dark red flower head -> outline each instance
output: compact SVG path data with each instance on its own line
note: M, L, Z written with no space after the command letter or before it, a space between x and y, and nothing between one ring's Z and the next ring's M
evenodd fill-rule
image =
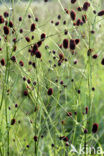
M47 93L50 97L53 93L53 89L51 88L49 88Z
M21 22L22 20L22 16L21 18L20 16L18 20Z
M38 137L36 136L34 136L34 141L37 142L38 141Z
M24 90L24 94L23 92L24 96L28 96L28 90Z
M88 114L88 107L86 107L85 110L86 110L86 114Z
M13 22L11 21L9 21L9 27L12 28L13 26Z
M4 16L5 18L9 17L9 13L8 12L4 12Z
M4 19L0 14L0 24L4 23Z
M82 19L77 19L76 24L78 26L82 25L84 23L80 20Z
M4 33L6 35L10 34L9 33L9 28L6 26L3 27Z
M100 10L102 11L98 12L98 16L103 16L104 14L104 10Z
M65 8L65 12L68 14L69 14L69 10Z
M35 24L33 22L31 25L31 29L30 29L32 33L35 29Z
M16 62L16 57L14 56L12 56L11 59L13 62Z
M14 118L11 120L11 125L14 125L16 121Z
M37 50L35 53L35 54L37 58L41 58L41 52Z
M101 62L102 65L104 65L104 57Z
M73 21L76 19L76 14L74 10L71 10L70 12L70 16Z
M19 62L20 66L24 67L22 66L24 66L24 62L22 60Z
M63 42L63 46L66 50L69 46L69 42L68 39L64 39Z
M86 15L82 15L82 19L83 23L86 23L87 19L87 16Z
M92 128L92 132L95 133L98 131L98 124L96 123L94 123Z
M73 4L78 0L71 0L71 3Z
M76 46L78 43L79 45L80 39L75 39Z
M73 39L71 39L70 42L70 48L71 50L75 50L76 46L75 40Z
M25 37L26 41L29 42L30 42L30 38L29 37Z
M44 40L46 38L46 34L44 33L42 33L41 36L41 40Z
M4 58L2 59L1 60L1 65L4 66L5 66L5 62Z
M86 11L87 11L90 6L90 3L89 2L85 2L83 5L83 10Z

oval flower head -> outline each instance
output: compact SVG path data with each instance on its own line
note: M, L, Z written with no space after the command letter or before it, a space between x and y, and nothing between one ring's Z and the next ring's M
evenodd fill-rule
M98 131L98 124L96 123L94 123L92 128L92 132L95 133Z

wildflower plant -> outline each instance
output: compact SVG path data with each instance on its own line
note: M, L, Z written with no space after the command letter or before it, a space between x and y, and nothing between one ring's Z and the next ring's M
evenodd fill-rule
M39 156L45 155L48 156L64 156L73 154L77 155L79 150L79 145L84 146L83 154L88 155L87 146L97 148L104 149L103 132L103 105L104 101L103 96L104 84L104 75L103 36L104 12L100 1L70 0L66 1L59 0L55 1L43 0L39 3L34 3L30 0L28 2L16 1L13 0L8 3L1 1L0 24L0 95L0 155L3 156L25 155L30 156L34 155ZM72 147L77 150L72 151ZM92 149L92 154L95 154Z

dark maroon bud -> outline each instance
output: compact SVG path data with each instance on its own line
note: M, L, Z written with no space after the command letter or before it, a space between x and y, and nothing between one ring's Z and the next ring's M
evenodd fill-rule
M37 50L35 53L35 54L37 58L41 58L41 52Z
M91 30L91 34L94 34L96 32L93 30Z
M95 89L96 88L92 87L92 91L95 91Z
M68 34L68 30L65 30L64 33L66 36Z
M36 52L38 49L38 45L36 44L34 44L33 48L33 52Z
M57 26L61 23L57 22L56 21L55 26Z
M80 90L77 91L79 95L81 92Z
M23 77L23 81L26 81L26 77Z
M70 16L73 21L76 19L76 14L74 10L71 10L70 12Z
M95 53L92 57L93 59L97 59L98 55L96 54Z
M9 21L9 27L12 28L13 26L13 22L11 21Z
M11 120L11 125L14 125L16 122L16 120L14 119Z
M23 29L20 29L19 32L22 33L23 33Z
M56 145L53 144L50 146L54 147Z
M77 112L74 112L75 115L77 115Z
M74 60L74 61L75 66L78 62L77 60Z
M28 16L29 20L31 17L30 13Z
M96 10L93 10L93 13L96 14Z
M16 38L15 39L14 37L13 42L16 43Z
M34 37L33 34L31 38L33 41Z
M35 20L37 22L40 20L36 17Z
M61 79L60 84L63 85L63 81Z
M87 19L87 16L86 15L82 15L82 19L83 23L86 23Z
M64 39L63 42L63 46L66 50L69 46L69 42L68 39Z
M66 21L63 21L63 24L66 25Z
M54 22L52 19L51 21L52 25Z
M87 11L90 6L90 3L89 2L85 2L83 5L83 10L86 11Z
M71 0L71 3L73 4L78 0Z
M96 123L94 123L92 129L92 133L96 133L98 130L98 124Z
M1 60L1 65L4 66L5 66L5 62L4 58L2 59Z
M18 106L18 104L15 104L16 109Z
M88 114L88 107L85 108L86 112L84 113Z
M24 94L23 92L24 96L28 96L28 90L24 90Z
M13 62L16 62L16 57L14 56L12 56L11 59Z
M69 14L69 10L65 8L65 12L68 14Z
M64 57L63 53L60 53L59 56L60 60L63 60L64 58Z
M68 112L67 115L67 116L71 117L72 116L72 112Z
M58 64L58 66L61 66L61 61L59 59Z
M0 14L0 24L4 23L4 19Z
M71 50L75 50L76 46L75 40L71 39L70 42L70 48Z
M34 87L36 84L35 80L33 83Z
M50 97L53 93L53 89L51 88L49 88L47 93Z
M4 12L4 16L5 18L9 17L9 13L8 12Z
M46 34L44 33L42 33L41 36L41 40L44 40L46 38Z
M38 137L36 136L34 136L34 141L37 142L38 141Z
M78 19L76 22L77 27L78 26L82 25L83 21L82 23L81 19Z
M0 51L2 51L2 48L0 48Z
M102 65L104 65L104 57L101 62Z
M30 42L30 38L29 37L25 37L26 41L29 42Z
M79 45L80 39L75 39L76 46L78 43Z
M26 145L27 148L29 148L29 145Z
M86 129L84 129L84 134L87 134L88 132L88 130Z
M18 20L21 22L22 20L22 16L21 18L20 16Z
M9 33L9 28L6 26L3 27L4 33L6 35L10 34Z
M31 25L31 29L30 29L32 33L35 29L35 24L33 22Z
M44 0L44 2L48 2L48 0Z
M78 11L82 11L82 8L80 7L77 8Z
M19 63L22 68L24 66L24 62L21 60Z
M32 65L35 69L36 67L36 63L34 62L33 61Z
M30 61L27 63L30 65L33 63Z
M42 44L42 41L38 41L37 44L39 48Z
M29 80L28 78L27 83L30 84L31 82L30 78Z
M67 142L68 141L68 137L63 137L63 141Z
M69 143L67 141L65 145L68 146L69 146Z
M98 16L103 16L104 14L104 10L100 10L102 11L98 12Z
M61 18L61 14L60 16L59 14L57 18L60 20Z

